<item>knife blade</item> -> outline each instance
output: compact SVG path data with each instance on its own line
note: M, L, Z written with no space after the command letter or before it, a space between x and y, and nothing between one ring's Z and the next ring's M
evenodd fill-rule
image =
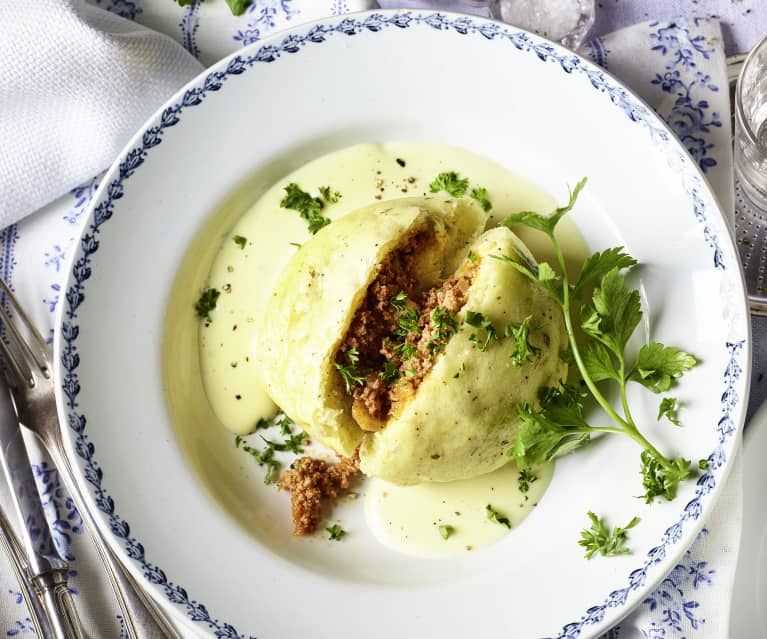
M57 639L83 639L82 628L67 585L68 563L54 542L44 511L19 422L11 401L3 400L11 397L7 388L0 380L0 469L9 489L12 504L18 520L15 530L26 559L26 574L45 613L51 636Z

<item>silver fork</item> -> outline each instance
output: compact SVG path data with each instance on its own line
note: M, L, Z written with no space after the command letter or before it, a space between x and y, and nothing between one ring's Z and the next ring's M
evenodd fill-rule
M5 328L5 339L0 339L0 361L3 365L13 401L20 422L38 437L59 472L59 476L79 512L104 565L124 620L126 633L130 639L180 639L180 635L173 629L148 595L141 589L127 570L119 562L103 537L76 481L72 467L66 454L56 406L51 364L53 353L4 281L0 278L0 292L5 295L19 324L14 321L0 303L0 322Z

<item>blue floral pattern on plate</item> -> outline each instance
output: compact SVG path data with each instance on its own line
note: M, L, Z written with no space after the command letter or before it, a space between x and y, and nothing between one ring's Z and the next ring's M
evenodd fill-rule
M87 434L87 418L78 411L77 400L80 390L77 369L79 365L77 311L86 300L86 283L91 274L91 258L99 249L99 230L113 215L116 201L123 196L125 184L142 165L153 147L161 144L164 130L177 124L184 111L195 106L224 87L228 78L245 73L256 64L277 62L284 55L297 54L308 46L315 46L338 34L352 36L362 33L377 33L387 29L425 28L492 40L499 39L547 64L557 64L567 74L582 75L595 90L603 94L632 121L645 128L652 140L666 152L670 163L683 169L687 160L677 149L651 112L599 69L583 63L581 59L545 41L502 25L461 16L403 11L318 23L302 33L295 32L256 49L254 53L230 58L225 65L209 73L187 90L179 100L165 109L156 123L144 132L140 145L127 152L119 164L116 177L109 183L92 212L92 218L80 241L79 254L73 265L61 330L64 344L61 363L66 372L62 385L68 408L68 424L74 435L77 453L82 459L99 508L108 518L114 535L120 539L130 557L141 566L146 578L163 589L168 599L184 609L188 618L213 630L217 637L243 637L234 627L211 616L205 606L191 597L183 587L171 581L162 569L148 560L141 543L132 536L129 524L118 516L116 504L103 488L103 472L96 460L96 451ZM740 362L745 340L726 344L729 362L723 377L726 390L722 397L722 416L719 422L720 444L708 457L708 468L698 481L695 497L685 506L676 523L667 529L659 544L649 552L641 567L629 572L626 587L610 593L602 602L589 608L579 620L565 625L557 636L562 639L580 636L583 629L602 621L608 609L623 607L631 592L645 585L650 569L665 558L667 551L680 541L686 523L700 519L705 498L717 484L721 469L727 461L726 446L735 430L731 413L742 402L734 388L742 372ZM712 250L714 264L723 271L734 257L720 248L716 234L708 219L708 201L702 196L703 186L699 176L687 175L686 186L693 202L693 213L703 226L705 238Z

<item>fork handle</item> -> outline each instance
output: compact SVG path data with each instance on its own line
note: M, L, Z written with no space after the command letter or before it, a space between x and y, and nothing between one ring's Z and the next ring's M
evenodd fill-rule
M32 580L37 595L46 613L51 639L85 639L79 617L68 588L66 571L60 570L53 570L37 576Z
M79 512L102 561L122 614L128 639L180 639L179 635L162 614L147 593L143 592L116 557L103 537L93 515L87 507L83 494L75 478L71 464L63 451L64 447L62 441L53 442L44 437L37 437L42 442L55 466L59 471L59 476Z

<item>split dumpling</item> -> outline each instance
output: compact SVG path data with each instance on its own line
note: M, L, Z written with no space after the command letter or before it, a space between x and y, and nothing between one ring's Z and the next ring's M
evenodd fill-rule
M348 457L359 447L361 471L400 484L463 479L494 470L510 459L505 455L518 427L517 403L536 403L540 388L557 385L568 371L559 353L567 344L560 308L546 293L508 264L492 257L501 255L535 263L524 244L509 230L501 226L482 233L487 216L474 201L433 198L407 198L368 206L331 223L303 245L285 269L270 299L259 335L257 356L272 399L316 440Z

